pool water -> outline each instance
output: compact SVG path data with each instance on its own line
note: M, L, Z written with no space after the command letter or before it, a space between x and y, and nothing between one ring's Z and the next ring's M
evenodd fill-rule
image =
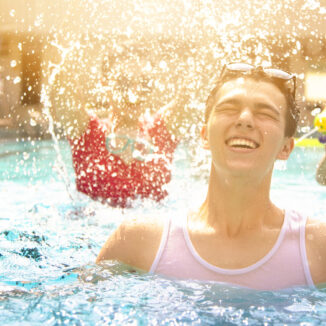
M298 288L272 292L248 290L224 284L210 282L178 281L155 275L141 274L115 262L107 263L108 267L95 265L94 261L98 252L110 233L125 217L145 215L150 218L156 215L184 216L191 201L195 206L204 198L209 166L206 158L200 160L186 145L181 145L177 151L173 167L173 181L168 185L169 197L160 205L148 201L136 203L134 208L122 210L95 202L76 192L69 147L65 141L58 142L63 165L52 140L29 142L2 141L0 148L0 200L2 204L0 218L0 325L125 325L300 325L317 325L326 323L326 293L318 289ZM323 153L323 148L296 148L287 164L277 164L270 195L276 203L284 207L294 207L317 218L325 216L326 187L319 186L314 179L315 168Z

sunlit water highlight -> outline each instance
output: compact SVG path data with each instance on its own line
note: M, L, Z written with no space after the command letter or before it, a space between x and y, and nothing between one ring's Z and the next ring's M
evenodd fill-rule
M326 295L323 291L300 288L275 292L253 291L211 282L177 281L158 276L131 272L119 264L109 262L107 267L94 265L94 260L100 248L110 233L125 217L145 215L152 218L159 214L176 218L183 217L191 206L200 202L205 196L209 162L205 157L200 165L191 164L190 152L185 144L178 148L173 167L173 180L168 188L170 194L164 203L159 205L149 202L137 203L135 208L122 210L108 207L90 200L73 190L74 203L57 171L56 153L50 140L41 142L3 143L0 154L0 198L2 205L0 216L0 259L1 265L0 288L0 323L10 325L25 323L37 325L41 323L78 325L87 324L107 324L164 325L189 324L226 325L297 324L304 321L308 325L315 325L326 319ZM325 218L323 209L326 198L326 189L318 185L314 179L315 167L323 152L321 148L297 148L286 166L279 163L273 177L272 196L275 202L284 207L293 207L318 218ZM60 140L59 145L72 185L74 180L69 147L66 142Z

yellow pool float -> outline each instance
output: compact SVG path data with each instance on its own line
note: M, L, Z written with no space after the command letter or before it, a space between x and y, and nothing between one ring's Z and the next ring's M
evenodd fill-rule
M309 134L313 134L318 131L320 133L324 135L326 135L326 110L325 108L322 112L317 115L314 119L314 129L305 135L308 136ZM295 141L296 146L303 147L323 147L326 145L322 143L321 143L320 139L316 138L303 138L306 136L302 136L304 137L296 138Z

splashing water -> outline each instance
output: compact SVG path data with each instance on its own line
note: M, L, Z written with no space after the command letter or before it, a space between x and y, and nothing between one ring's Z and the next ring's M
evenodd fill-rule
M119 104L123 101L126 95L121 87L121 79L128 83L141 80L146 75L146 85L137 87L139 92L150 84L151 91L146 98L147 109L155 110L167 103L182 90L183 96L187 98L182 127L186 135L193 125L198 127L203 115L203 104L223 64L232 61L245 61L255 64L274 65L298 72L301 79L301 64L313 64L311 55L302 55L305 46L306 39L313 35L317 43L322 44L322 29L314 25L315 17L323 18L322 6L315 1L271 1L263 2L255 0L248 3L241 1L166 1L127 1L115 2L103 0L95 1L83 1L82 9L75 1L62 1L65 11L58 21L52 26L50 35L56 40L55 47L68 48L72 44L79 44L69 54L62 52L66 57L65 63L57 65L60 70L62 91L68 102L74 101L76 106L85 104L108 112L112 98ZM77 100L69 97L68 90L83 87L82 97ZM197 144L193 137L188 137L188 141ZM300 101L303 94L298 92ZM113 94L110 100L108 93ZM52 4L54 12L56 6ZM302 124L308 121L303 119ZM50 80L49 87L53 85Z
M66 58L73 49L79 45L78 43L70 44L70 47L66 49L54 42L52 42L51 45L56 47L60 50L61 54L61 60L58 64L54 65L50 65L51 69L51 73L48 79L48 86L42 85L41 96L41 103L43 104L42 111L45 116L48 120L49 124L48 130L54 143L54 148L56 152L57 156L57 170L63 181L66 187L67 192L73 204L75 202L72 187L70 183L68 173L59 148L58 139L55 131L53 118L50 112L51 103L50 96L48 92L52 88L55 81L56 77L60 72L62 68L61 68L65 63Z

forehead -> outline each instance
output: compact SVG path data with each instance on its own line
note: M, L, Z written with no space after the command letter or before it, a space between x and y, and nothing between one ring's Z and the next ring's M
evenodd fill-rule
M286 99L283 93L279 89L278 87L271 82L265 81L256 80L251 78L239 77L240 78L233 79L226 82L220 87L215 97L214 102L214 106L221 102L226 101L230 99L236 99L240 101L246 102L248 101L265 102L272 105L285 108L286 106Z

